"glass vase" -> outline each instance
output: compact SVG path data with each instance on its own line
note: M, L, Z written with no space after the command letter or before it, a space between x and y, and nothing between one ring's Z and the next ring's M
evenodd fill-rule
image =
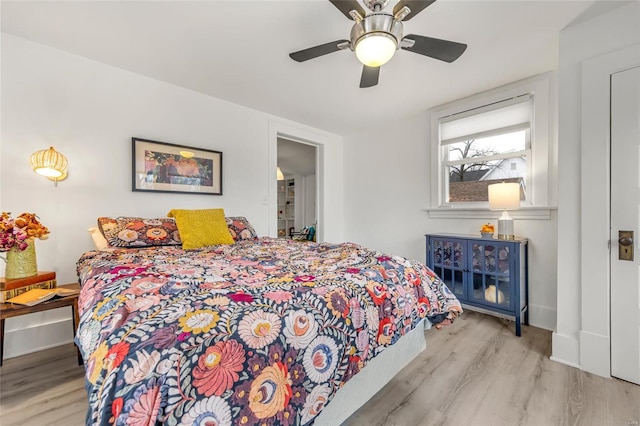
M27 248L22 251L15 247L6 252L6 261L5 278L10 279L23 278L37 275L37 265L34 239L29 239L27 242Z

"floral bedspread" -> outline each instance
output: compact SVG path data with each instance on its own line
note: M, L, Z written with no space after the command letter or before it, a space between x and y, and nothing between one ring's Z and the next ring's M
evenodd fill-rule
M461 310L459 302L434 273L421 263L375 252L354 244L317 244L280 239L264 238L239 241L235 244L190 251L174 246L87 252L77 262L82 288L79 302L81 317L76 343L84 356L89 406L86 424L153 425L309 424L344 383L360 371L372 358L412 329L426 316L436 322L453 320Z

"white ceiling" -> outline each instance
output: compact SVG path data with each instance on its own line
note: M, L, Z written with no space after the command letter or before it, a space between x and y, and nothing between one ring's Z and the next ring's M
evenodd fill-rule
M316 149L314 146L283 139L278 137L277 144L277 164L281 169L287 179L296 176L307 176L315 174L316 164Z
M536 74L557 68L559 31L581 15L588 14L593 1L562 0L546 1L473 1L439 0L404 25L406 34L412 33L467 43L469 49L455 62L450 64L401 50L381 69L379 85L369 89L359 89L361 66L351 51L341 51L302 63L289 59L288 53L338 39L348 39L352 24L328 0L234 1L108 1L104 2L86 1L2 1L2 31L124 69L325 130L344 135L369 125L413 115L446 102ZM599 12L619 6L621 2L601 0L595 7Z

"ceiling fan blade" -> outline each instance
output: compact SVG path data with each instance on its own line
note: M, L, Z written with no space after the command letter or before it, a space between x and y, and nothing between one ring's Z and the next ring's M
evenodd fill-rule
M349 40L339 40L335 41L316 46L299 51L288 54L292 59L298 62L302 62L321 56L338 51L343 49L345 47L340 47L345 43L349 44Z
M349 12L353 10L357 11L363 18L366 14L364 10L356 0L328 0L338 9L349 19L353 19Z
M405 6L409 6L410 12L402 21L407 21L409 20L436 1L437 0L402 0L398 3L397 3L393 10L393 14L395 15Z
M450 63L459 58L466 49L468 45L451 41L434 38L411 34L409 34L403 38L403 40L407 39L412 40L415 42L412 47L402 47L402 49L430 57Z
M374 86L378 84L380 69L380 67L370 67L363 64L363 69L359 88L366 88Z

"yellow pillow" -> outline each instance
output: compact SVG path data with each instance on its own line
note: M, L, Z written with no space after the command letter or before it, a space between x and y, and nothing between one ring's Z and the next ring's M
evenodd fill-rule
M234 241L228 229L223 209L211 209L191 210L173 209L168 213L168 217L174 217L182 242L182 249L189 250L209 246L221 244L233 244Z

